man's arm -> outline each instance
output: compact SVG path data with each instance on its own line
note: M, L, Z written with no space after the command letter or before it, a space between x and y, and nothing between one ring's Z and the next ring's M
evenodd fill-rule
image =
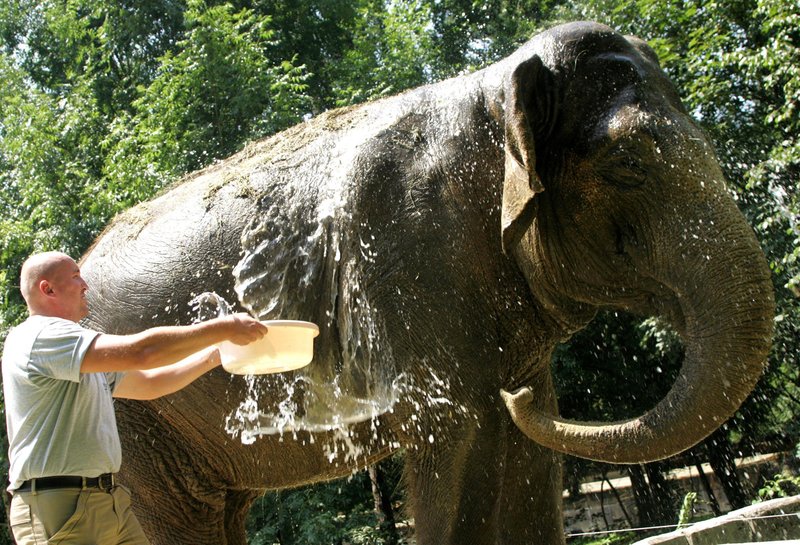
M84 356L80 373L119 372L141 371L173 364L212 345L226 340L242 345L259 339L266 334L267 328L257 320L245 314L234 314L187 326L169 326L152 328L136 334L128 335L113 335L101 334L96 337Z
M176 363L150 370L136 370L127 372L114 391L114 397L141 400L151 400L178 391L221 363L218 348L212 347L190 356Z

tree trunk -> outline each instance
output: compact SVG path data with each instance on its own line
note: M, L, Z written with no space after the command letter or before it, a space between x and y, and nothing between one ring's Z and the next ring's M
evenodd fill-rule
M385 533L387 540L387 545L393 545L399 542L399 537L395 522L390 493L386 488L385 480L378 464L370 465L368 470L372 487L372 492L374 503L374 509L377 516L381 530Z
M722 513L717 499L706 474L705 473L702 467L702 461L696 458L695 466L698 472L699 478L709 500L714 516L720 516Z
M602 471L603 478L608 484L627 522L629 528L633 528L634 526L633 522L627 511L621 498L618 492L611 482L607 475L607 471Z
M661 526L675 523L676 515L674 492L671 485L667 482L660 470L660 464L647 464L643 465L633 465L628 468L633 490L634 498L639 516L639 525L644 526Z
M600 508L602 517L604 521L606 531L610 529L609 522L605 512L605 505L604 487L606 479L605 478L605 472L603 472L603 480L601 480L600 497Z
M709 462L714 472L719 479L728 501L733 510L747 506L749 494L739 477L735 463L735 452L727 437L726 426L723 426L706 442Z
M286 495L286 491L277 491L277 500L276 504L277 512L277 519L276 523L277 529L277 537L279 544L292 544L296 542L295 530L292 524L291 518L287 509L283 501Z

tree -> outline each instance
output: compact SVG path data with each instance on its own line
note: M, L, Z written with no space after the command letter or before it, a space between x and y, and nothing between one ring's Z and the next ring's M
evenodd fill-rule
M778 241L775 245L770 244L769 250L773 258L773 268L794 296L800 297L800 267L797 260L800 255L800 198L796 190L800 169L800 56L800 30L797 25L798 1L759 0L753 9L754 31L758 38L752 48L734 50L726 57L727 61L741 69L745 77L761 90L751 101L759 100L757 111L761 121L761 127L769 136L765 138L768 148L762 161L753 165L747 174L748 184L747 189L757 195L752 205L761 205L757 218L762 220L759 229L767 239Z
M2 262L4 289L3 327L12 326L21 314L21 299L17 291L10 288L18 285L18 273L23 257L32 251L49 247L77 253L88 245L94 233L98 232L106 219L96 215L97 203L93 198L97 168L96 158L88 151L94 147L90 135L98 130L99 119L85 87L77 85L68 96L61 98L51 96L44 92L24 85L24 75L4 56L2 71L12 82L17 74L16 84L6 88L0 126L0 164L3 168L0 178L2 182L0 233L3 238Z
M342 64L344 55L352 46L351 29L362 1L343 2L338 0L262 0L255 2L241 0L233 3L239 7L247 7L253 10L254 15L259 18L270 18L275 31L274 38L268 49L268 57L282 59L295 59L298 64L304 66L308 77L308 92L311 102L310 113L317 114L333 106L335 99L332 91L336 78L336 72Z
M159 0L85 0L78 2L59 0L36 1L30 0L9 0L0 7L0 32L6 52L15 56L20 67L38 88L56 92L79 79L90 81L92 93L104 114L113 117L119 109L128 109L136 93L136 86L151 81L157 65L157 59L170 49L182 32L184 4L180 2Z
M2 245L0 281L4 294L0 325L0 337L23 316L22 300L16 288L21 261L31 252L44 249L60 249L78 256L120 207L118 198L109 192L102 178L104 159L100 145L108 132L109 120L130 106L129 100L139 83L151 73L154 59L148 56L173 41L174 4L154 1L133 2L95 1L75 2L13 0L0 6L0 69L4 82L0 104L0 181L2 185L0 234Z
M428 28L430 21L430 12L422 2L401 2L385 3L379 0L368 0L357 8L358 17L353 20L350 30L352 34L352 47L342 53L342 62L330 71L333 78L331 88L337 106L345 106L388 95L431 81L432 46Z
M583 420L614 421L636 416L652 408L667 392L677 376L683 357L683 351L676 334L653 319L643 321L626 313L616 312L605 312L598 315L587 328L579 332L567 343L558 347L552 361L561 416ZM679 500L672 484L662 476L663 464L630 465L625 469L631 480L640 523L647 526L672 523L679 507ZM567 463L568 471L583 475L590 473L598 464L568 457Z
M397 535L393 528L382 525L375 510L371 479L367 470L355 473L347 479L304 487L297 490L270 492L255 502L248 519L248 530L249 542L254 545L279 543L283 545L328 545L334 543L350 543L354 545L387 545L397 542ZM396 456L380 463L386 491L396 491L390 495L390 501L398 501L397 492L400 476L400 461Z
M443 78L479 68L510 53L522 42L530 38L549 18L555 7L563 2L559 0L493 0L485 3L472 0L436 0L428 2L432 14L433 40L436 51L434 71Z
M304 70L289 60L273 60L265 54L272 43L267 19L259 19L249 10L235 11L227 4L209 8L203 1L193 0L187 6L171 1L128 2L121 0L50 1L41 3L20 0L1 8L0 33L4 41L0 69L5 82L0 109L0 182L2 186L0 232L2 239L2 334L24 314L16 277L24 257L36 250L59 249L76 256L82 253L115 213L147 198L174 178L239 149L245 141L275 132L299 120L308 109Z
M266 55L274 33L268 26L270 19L257 17L250 9L235 11L229 3L210 7L202 0L190 0L185 16L185 37L176 44L176 53L168 52L162 57L154 79L132 104L134 114L117 117L106 145L110 150L105 163L104 174L119 195L125 195L125 204L129 205L148 197L175 178L236 152L246 142L276 132L297 122L309 109L304 69L289 60L275 62Z

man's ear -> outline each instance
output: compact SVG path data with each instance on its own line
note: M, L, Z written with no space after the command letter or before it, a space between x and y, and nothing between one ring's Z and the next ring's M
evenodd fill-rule
M548 71L538 56L534 56L517 66L507 79L504 90L505 96L505 166L501 220L503 252L508 253L518 243L533 221L537 206L536 195L544 191L544 187L536 172L536 160L534 134L533 128L538 120L531 118L536 116L538 111L533 105L537 103L537 97L550 95L549 90L541 88L551 82Z
M50 283L46 280L39 280L38 286L39 292L48 297L53 295L54 291Z

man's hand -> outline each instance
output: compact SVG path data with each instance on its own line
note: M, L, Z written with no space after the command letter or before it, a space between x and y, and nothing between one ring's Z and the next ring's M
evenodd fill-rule
M228 340L233 343L239 345L245 345L260 339L267 334L268 329L263 323L256 319L245 313L238 313L220 318L220 320L229 320L230 333Z

